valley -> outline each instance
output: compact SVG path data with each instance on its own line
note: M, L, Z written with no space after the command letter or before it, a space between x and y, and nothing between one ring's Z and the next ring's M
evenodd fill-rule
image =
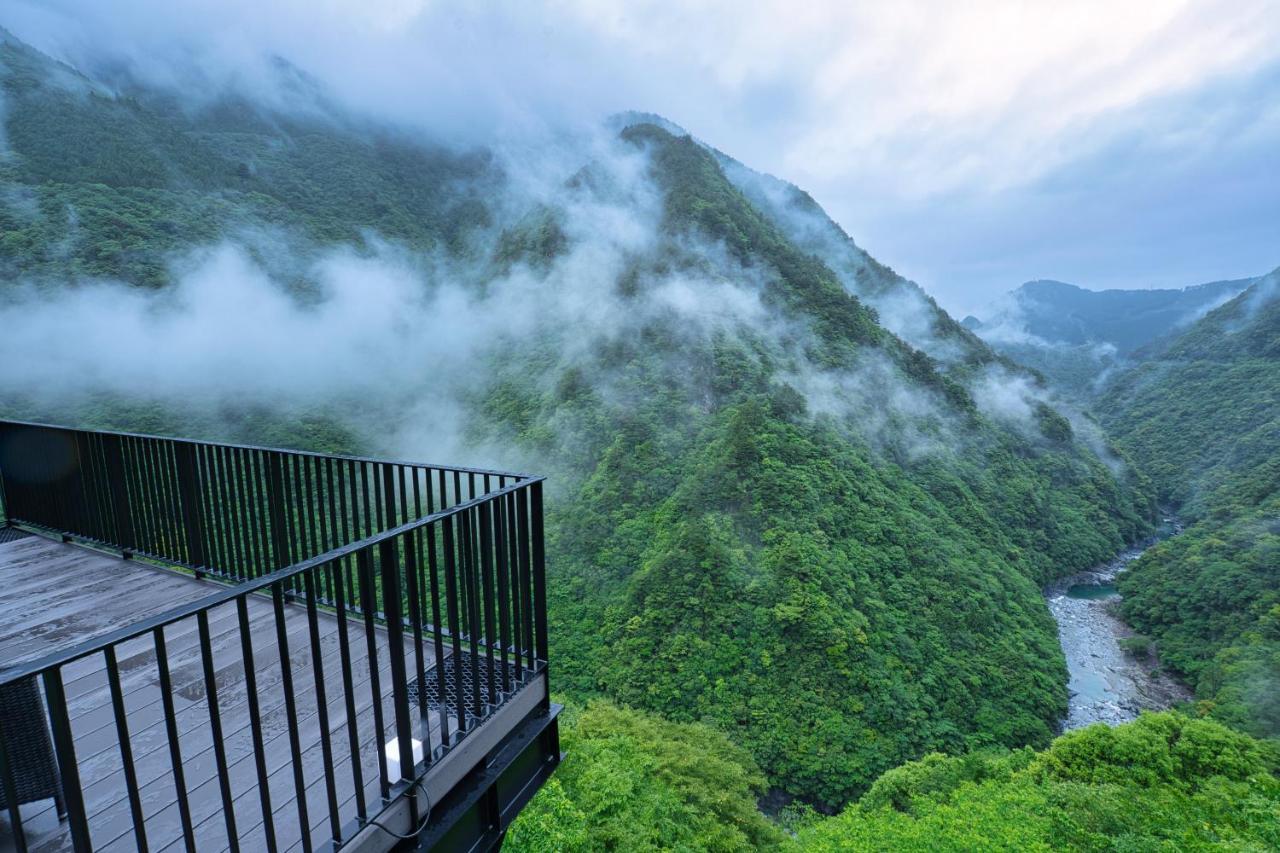
M1280 273L1178 290L1093 293L1052 281L1023 285L1015 313L961 324L919 285L873 257L802 188L755 170L657 115L628 113L537 145L470 145L350 113L310 89L290 94L310 109L282 109L236 93L194 108L164 89L72 69L0 29L0 417L388 458L439 459L546 475L546 595L551 689L563 704L564 762L510 830L509 850L785 850L1020 849L1280 849Z
M1126 550L1099 567L1061 579L1046 590L1048 606L1058 624L1060 640L1068 667L1068 713L1062 724L1065 732L1097 723L1118 724L1134 720L1140 712L1165 710L1193 698L1189 689L1159 670L1158 660L1147 648L1134 645L1134 633L1117 613L1120 597L1115 588L1116 577L1147 550L1148 544Z

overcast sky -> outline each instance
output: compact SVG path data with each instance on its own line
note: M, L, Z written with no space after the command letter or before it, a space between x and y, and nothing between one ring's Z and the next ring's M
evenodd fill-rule
M809 191L871 254L920 283L959 316L1029 278L1057 278L1092 288L1174 286L1260 274L1280 265L1280 0L1100 0L925 2L587 2L436 3L425 0L7 0L0 22L40 48L79 65L110 52L154 79L196 90L259 86L268 55L278 55L309 71L340 98L378 114L470 142L551 130L630 108L660 113L750 166L789 179Z

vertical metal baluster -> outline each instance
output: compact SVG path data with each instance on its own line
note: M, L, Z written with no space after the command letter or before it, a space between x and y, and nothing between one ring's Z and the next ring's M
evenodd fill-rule
M119 537L117 543L126 553L136 548L134 521L130 508L130 503L122 442L118 435L104 437L104 456L109 483L112 517Z
M202 470L202 484L204 491L205 528L208 546L208 560L210 568L216 573L220 574L224 573L227 565L221 540L224 530L218 515L218 503L215 486L217 475L212 448L207 445L202 445L199 453Z
M344 543L353 541L353 529L358 536L359 525L354 522L356 499L354 495L354 466L348 461L345 465L339 461L338 468L339 494L342 523L342 534ZM356 610L360 606L355 594L355 572L346 572L347 591L347 600ZM347 511L348 479L350 479L352 491L351 504L351 514L349 518ZM353 475L349 478L343 472L349 472Z
M488 681L488 688L486 701L491 707L497 703L497 682L494 656L495 630L494 583L493 576L492 500L487 500L478 507L480 550L480 560L484 626L485 630L484 641ZM484 480L487 486L488 480L487 474Z
M494 501L494 524L498 611L499 635L499 657L501 669L501 691L504 696L510 693L511 689L510 667L508 662L510 639L510 608L508 581L507 542L507 495L502 495Z
M246 692L254 754L260 805L263 817L263 828L269 853L276 853L277 847L270 793L266 757L257 687L251 629L246 595L240 595L236 601L242 655L244 666Z
M380 472L385 482L390 482L390 473L387 465L372 463L373 471L374 491L377 525L376 532L381 532L390 528L391 524L390 519L393 508L394 499L389 489L379 494L377 488Z
M387 631L391 686L391 696L396 740L398 745L400 776L399 781L412 781L415 775L416 765L413 751L411 713L408 700L404 640L404 626L397 539L383 540L379 545L383 603ZM415 826L418 820L417 801L410 798L410 823ZM392 475L388 466L384 466L385 475L389 482Z
M536 671L536 654L533 639L532 593L530 577L530 555L529 550L530 540L527 496L529 490L526 486L519 494L517 505L518 539L519 544L518 555L520 575L520 591L523 620L521 627L528 669Z
M239 450L235 448L227 448L224 452L226 463L224 468L229 502L228 507L228 523L235 543L234 576L239 581L249 580L252 575L248 530L245 518L246 507L243 495L243 483L239 468Z
M267 460L269 469L268 494L272 538L273 564L274 569L284 568L292 563L285 527L285 513L284 504L285 498L282 454L273 451L268 454Z
M291 454L291 459L293 466L293 510L292 523L298 534L298 543L297 560L305 560L311 556L311 538L307 531L307 505L306 486L302 478L302 468L306 463L306 457ZM301 587L301 581L297 581L296 587ZM297 593L302 593L302 589L297 589Z
M100 436L95 433L81 433L81 459L86 472L86 496L90 526L90 538L100 542L110 542L114 541L106 523L107 518L102 497L102 492L105 482L101 465L100 448Z
M306 796L306 783L302 761L295 694L294 693L283 597L283 582L276 582L271 585L279 655L282 673L282 688L284 695L294 783L302 846L305 853L310 853L312 848Z
M545 663L548 659L547 613L546 602L543 497L543 481L537 480L531 484L531 507L532 559L535 629L538 658ZM549 705L549 696L543 700L544 707Z
M137 440L136 446L139 475L143 483L142 494L145 502L148 534L147 552L153 555L160 555L162 550L163 528L163 521L160 514L158 495L152 458L153 444L151 440L143 438Z
M196 449L193 444L183 443L174 447L178 455L178 476L181 495L183 524L185 529L187 550L187 563L198 569L204 568L208 561L204 548L204 538L200 492L199 466L196 457Z
M357 806L357 814L361 824L368 819L360 752L360 743L356 713L349 634L349 620L344 599L343 562L348 558L343 558L332 564L336 616L338 623L344 698L353 781ZM341 477L341 465L338 471Z
M284 503L282 508L285 519L285 525L291 557L291 564L305 559L305 545L299 527L298 513L300 506L300 499L294 486L296 470L294 464L296 460L292 454L282 454L284 478ZM298 594L300 590L296 576L292 576L286 581L292 594Z
M200 499L197 503L200 508L200 528L205 538L205 562L213 574L219 573L223 564L218 552L218 532L215 528L216 522L214 515L215 499L212 495L211 486L214 475L209 464L209 445L197 443L192 445L196 460L196 482L200 490Z
M413 641L415 673L417 683L419 722L421 738L424 745L424 759L428 765L431 761L430 748L430 728L427 701L421 613L419 597L418 571L421 563L418 536L418 530L408 532L404 538L405 593L409 606L409 616Z
M326 489L326 464L317 458L314 463L315 471L315 487L317 498L319 529L319 547L317 553L326 553L332 549L329 532L329 519L331 512L332 495ZM327 603L332 601L332 591L325 588L331 576L328 572L324 572L317 580L317 586L321 600Z
M508 559L511 581L512 635L511 640L516 680L522 682L524 663L521 638L522 634L522 625L521 588L519 572L519 538L518 534L516 502L518 498L518 492L514 492L506 496L508 511Z
M444 626L441 616L435 529L438 521L427 526L426 533L429 580L433 626L433 636L438 696L438 711L441 729L441 746L447 746L449 742L448 708L446 678L447 673L443 637ZM425 683L423 689L425 693Z
M475 507L471 507L462 514L466 533L465 563L466 569L465 575L469 613L468 626L469 630L470 662L472 678L472 708L477 718L484 718L485 712L481 691L481 656L480 652L481 616L481 607L479 599L477 540L478 536L478 514Z
M370 677L370 687L374 717L381 798L388 800L390 790L387 763L383 747L385 732L376 638L375 614L376 604L373 576L372 556L370 546L357 551L357 565L360 576L359 580Z
M336 846L341 843L341 829L334 775L334 768L324 672L324 665L317 613L315 572L323 571L323 567L304 572L304 583L317 706L317 720L319 725L322 754L325 771L325 782L329 811L331 835Z
M220 497L220 522L225 528L224 536L227 547L225 570L228 576L237 580L244 580L239 539L239 528L235 521L235 508L232 496L232 476L227 448L220 446L217 450L218 464L218 482Z
M124 453L124 467L130 499L130 507L135 526L135 550L144 553L149 550L150 536L150 528L148 507L150 502L144 488L137 450L137 440L131 437L122 437L121 442Z
M376 516L371 506L368 463L359 462L361 485L363 492L363 501L365 528L364 536L370 536L376 530L371 528L375 521Z
M220 523L224 526L227 549L225 570L229 579L244 580L239 542L239 527L236 521L236 502L234 498L234 481L229 450L223 446L218 446L216 452L219 464Z
M118 741L120 749L122 764L134 827L135 840L139 853L147 853L148 847L145 829L145 820L127 720L127 710L121 685L115 646L111 645L104 648L104 654Z
M223 808L223 816L228 839L228 845L232 853L238 853L240 847L235 818L233 797L230 786L228 765L217 695L217 686L207 609L197 611L197 622L211 735Z
M193 825L186 783L173 698L172 686L164 636L164 626L158 626L153 631L158 673L173 776L184 840L187 850L192 853L196 850L193 831Z
M453 667L455 679L455 696L457 716L457 726L460 734L465 734L469 729L466 716L466 700L461 640L462 634L460 623L456 576L457 556L455 551L454 522L459 516L455 515L444 518L443 529L443 542L445 562L446 600L452 637ZM441 672L441 682L443 686L445 671L442 657ZM442 685L442 700L444 691Z
M420 469L414 468L413 473L413 485L414 519L420 519L424 518L422 496L419 480ZM419 614L425 614L427 609L426 590L425 578L419 577L417 584L419 592L418 610ZM415 530L415 544L419 558L418 566L426 565L422 556L423 538L423 532L421 526ZM427 484L428 494L430 489L430 482L428 473ZM425 682L421 686L425 691Z
M165 550L169 560L182 563L184 526L180 503L179 478L176 455L176 442L171 440L157 444L161 459L163 475L163 486L166 499L166 508L169 515L169 522L166 527L170 543Z
M309 549L306 557L316 556L324 552L323 541L320 535L315 507L316 505L314 492L315 486L313 471L313 457L309 456L299 457L303 471L303 477L305 485L307 532Z
M247 479L244 468L244 457L248 451L238 448L231 450L231 472L235 502L236 518L235 524L240 534L242 549L238 577L248 580L254 577L255 556L253 550L253 529L251 521Z
M269 540L265 513L263 507L265 474L261 460L261 452L255 450L249 453L245 462L248 480L250 485L249 494L249 505L254 546L254 558L250 576L255 578L271 571L268 544Z
M44 671L42 676L45 689L45 695L68 818L72 844L76 853L85 853L92 850L92 845L74 745L74 738L70 723L69 710L65 694L60 666Z

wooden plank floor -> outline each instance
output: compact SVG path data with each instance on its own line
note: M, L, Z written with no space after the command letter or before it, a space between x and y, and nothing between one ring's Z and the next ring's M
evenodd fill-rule
M296 791L274 610L269 596L250 596L249 613L273 824L281 851L301 845L304 824L315 846L323 846L331 836L319 714L320 694L326 699L340 826L356 818L356 789L363 791L371 815L380 808L378 756L392 732L389 648L384 630L376 629L377 667L370 667L364 625L348 621L356 711L349 721L343 695L338 619L323 614L320 620L323 694L318 693L305 608L286 605L287 655L298 709L297 726L303 764L305 823ZM58 650L225 587L174 572L33 536L0 545L0 668ZM103 657L96 654L63 667L63 674L93 845L96 850L133 850L137 847ZM148 635L117 646L131 744L143 802L145 839L151 850L184 849L153 639ZM199 851L227 849L228 835L215 763L195 617L167 626L165 634L185 781ZM214 667L229 770L236 833L244 850L265 849L264 821L252 743L236 606L231 602L209 611ZM71 850L66 823L57 821L51 800L21 807L32 851ZM414 707L414 730L434 747L440 743L435 713L425 731ZM351 763L348 726L354 726L359 744L359 785ZM14 849L7 813L0 820L0 850ZM410 674L417 671L410 639L402 650ZM387 734L375 731L374 705L381 706ZM427 668L435 664L430 648L423 648ZM372 673L377 671L380 690L374 695Z

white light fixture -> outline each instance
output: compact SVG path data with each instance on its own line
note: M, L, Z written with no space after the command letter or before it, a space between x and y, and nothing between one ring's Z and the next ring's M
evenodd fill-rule
M398 740L393 739L385 743L384 751L387 762L388 778L393 781L403 778L400 766L400 750ZM420 763L423 758L423 742L417 738L411 739L414 765Z

